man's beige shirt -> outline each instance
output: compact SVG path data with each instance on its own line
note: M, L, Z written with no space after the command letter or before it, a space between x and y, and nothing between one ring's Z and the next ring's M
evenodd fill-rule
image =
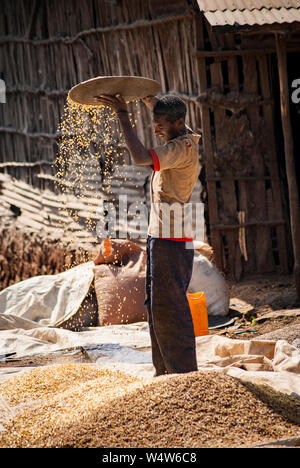
M200 136L192 133L188 133L171 140L161 146L156 147L150 151L152 155L154 164L154 171L151 178L150 189L151 210L148 231L148 235L161 238L182 240L192 238L191 221L191 205L189 202L196 182L199 174L199 154L198 145Z

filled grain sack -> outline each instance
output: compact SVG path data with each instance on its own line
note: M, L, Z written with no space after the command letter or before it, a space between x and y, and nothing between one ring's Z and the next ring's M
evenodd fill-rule
M224 277L213 263L206 257L195 250L194 262L193 266L192 277L189 286L189 292L196 292L203 291L206 297L207 309L209 315L218 315L223 316L227 315L229 310L230 294L229 288Z
M105 324L129 323L144 320L139 317L147 317L143 304L145 287L146 267L146 253L133 242L126 240L111 240L108 245L104 240L100 246L98 254L94 261L95 265L100 265L95 270L95 285L99 309L99 317L100 325L102 316ZM195 242L195 252L192 276L189 286L189 292L197 292L201 291L205 292L208 314L223 316L228 315L230 296L229 288L224 277L211 260L214 256L211 247L207 244ZM127 298L123 290L123 286L131 284L134 280L135 275L138 275L134 283L133 291L136 296L134 306L129 314L130 294L126 305ZM112 319L114 315L113 308L117 306L121 313L114 317L114 322L107 321L106 316ZM124 321L124 309L130 321ZM105 290L102 299L102 306L100 306L102 288ZM113 289L119 294L113 298ZM121 296L124 303L120 306Z
M139 246L129 241L117 240L111 240L109 247L103 241L100 247L99 253L94 261L95 265L94 270L94 281L95 289L98 305L99 326L134 323L147 320L146 306L144 306L145 294L146 254Z

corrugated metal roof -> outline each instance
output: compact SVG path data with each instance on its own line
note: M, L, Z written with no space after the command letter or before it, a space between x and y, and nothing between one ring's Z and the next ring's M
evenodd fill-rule
M220 10L218 11L231 10L249 10L267 8L267 9L274 8L299 8L300 4L299 0L199 0L198 3L201 10L208 11L213 11Z
M212 26L224 26L228 25L231 26L238 25L242 26L247 25L259 25L279 23L279 24L286 23L291 23L296 21L300 22L300 9L289 9L289 10L281 8L280 10L274 9L251 10L253 11L246 10L242 11L236 10L232 11L226 10L222 12L218 11L214 12L204 12L205 16Z
M257 25L291 23L296 22L300 22L300 0L265 0L261 1L255 0L198 0L198 4L201 11L203 11L206 18L213 27L220 26L234 26Z

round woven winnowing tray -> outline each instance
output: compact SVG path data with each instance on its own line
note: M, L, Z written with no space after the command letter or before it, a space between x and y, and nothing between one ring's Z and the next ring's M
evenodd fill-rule
M148 78L132 76L101 76L83 82L73 87L69 92L68 97L74 102L84 105L90 105L94 106L97 105L94 100L94 96L105 95L113 95L120 94L125 101L132 101L141 99L151 95L155 96L159 93L161 88L160 84L156 81Z

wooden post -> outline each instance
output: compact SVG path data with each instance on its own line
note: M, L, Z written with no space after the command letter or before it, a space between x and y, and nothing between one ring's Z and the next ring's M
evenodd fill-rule
M215 171L213 165L213 146L211 130L211 121L210 112L209 107L201 105L200 110L203 145L204 152L206 156L206 160L205 164L207 183L208 199L209 221L210 226L219 223L218 203L216 185L216 180L212 180L215 176ZM219 231L211 230L210 233L210 242L213 248L215 263L217 267L220 271L224 271L223 252L221 236ZM206 59L202 56L196 64L195 71L196 80L199 86L200 93L204 91L207 87L207 78ZM198 14L196 17L196 40L197 48L204 49L204 33L203 35L204 22L203 18Z
M288 184L290 219L292 239L294 255L294 274L297 293L298 297L300 297L300 215L299 198L294 157L294 145L290 117L289 98L290 100L289 90L287 68L286 43L284 34L276 33L276 45L278 64L280 87L281 115L282 124L284 139L286 169Z

